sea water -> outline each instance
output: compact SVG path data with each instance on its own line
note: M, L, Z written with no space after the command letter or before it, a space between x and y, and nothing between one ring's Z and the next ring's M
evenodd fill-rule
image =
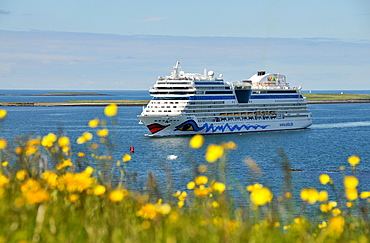
M164 188L168 185L170 175L174 190L184 190L187 183L192 180L194 166L207 163L204 158L205 150L208 144L232 141L239 147L228 154L227 165L225 170L230 184L237 182L244 186L257 182L261 183L272 188L274 193L278 193L283 184L282 160L281 151L286 155L292 168L293 184L296 192L305 187L314 187L321 190L329 188L320 184L318 178L320 174L325 173L329 174L337 185L341 188L344 173L350 173L340 171L338 167L343 166L350 167L346 159L352 155L358 155L361 159L357 175L360 180L360 190L370 190L370 183L368 179L370 175L370 115L370 104L365 104L316 104L308 105L313 117L313 125L308 129L288 131L214 135L205 135L205 143L203 147L197 150L189 148L189 141L191 137L177 137L155 138L145 137L149 130L143 125L139 125L137 115L141 113L142 107L130 107L120 106L116 118L117 124L111 125L112 119L104 117L103 107L1 107L9 112L5 119L0 136L6 138L11 145L13 139L21 135L44 136L51 132L56 133L62 133L70 137L73 152L86 151L86 144L79 145L75 141L82 133L87 131L95 134L96 130L87 126L88 121L95 118L106 119L116 147L114 155L117 160L121 159L124 154L129 152L129 147L134 146L135 150L130 161L125 165L127 172L137 175L136 188L146 187L146 181L149 172L154 174L159 184ZM254 175L245 163L246 158L254 159L263 172L260 176ZM129 99L145 100L149 98L147 91L137 91L137 93L128 92L127 96L131 95ZM56 101L59 97L45 97L51 101ZM9 96L18 101L18 97ZM72 97L62 97L67 99Z

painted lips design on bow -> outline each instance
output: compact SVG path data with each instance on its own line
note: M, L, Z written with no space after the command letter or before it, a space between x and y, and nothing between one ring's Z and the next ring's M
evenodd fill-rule
M158 132L169 126L169 125L164 126L157 123L153 123L155 124L151 124L147 126L150 132L153 134Z

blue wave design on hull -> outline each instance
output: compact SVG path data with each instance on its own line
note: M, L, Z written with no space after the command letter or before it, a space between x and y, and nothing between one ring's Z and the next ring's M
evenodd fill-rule
M215 125L206 123L201 127L200 128L194 120L189 120L185 122L176 127L175 130L188 131L200 131L204 129L207 134L210 130L213 134L214 133L218 131L225 132L226 129L228 129L232 132L236 131L240 131L244 129L248 131L252 128L255 130L259 129L259 128L263 130L267 128L267 127L271 125L257 125L259 124L253 125L246 125L244 124L240 126L238 125L229 125L231 124L227 123L224 125L213 126Z

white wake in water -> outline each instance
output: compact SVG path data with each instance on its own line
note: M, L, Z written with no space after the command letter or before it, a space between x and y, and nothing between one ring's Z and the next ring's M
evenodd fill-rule
M337 128L354 127L363 127L370 126L370 121L365 121L363 122L351 122L339 123L321 124L314 124L309 128L316 129L324 129Z

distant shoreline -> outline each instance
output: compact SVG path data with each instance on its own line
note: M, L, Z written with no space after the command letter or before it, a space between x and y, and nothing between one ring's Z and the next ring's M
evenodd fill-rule
M42 107L65 106L106 106L110 104L115 104L118 106L145 106L150 101L133 101L117 102L113 101L85 102L81 102L75 101L73 102L0 102L0 106L7 107ZM336 104L357 103L370 103L370 99L350 99L348 100L308 100L306 104Z
M98 100L83 100L79 101L75 100L59 102L0 102L0 106L29 106L40 107L63 106L105 106L111 104L115 104L119 106L144 106L148 104L150 100L106 100L102 101ZM362 94L329 94L304 93L303 96L307 98L307 104L333 104L356 103L370 103L370 95ZM44 93L37 96L77 96L84 95L88 96L97 95L106 95L104 94L94 93L72 92L62 92L58 93Z

